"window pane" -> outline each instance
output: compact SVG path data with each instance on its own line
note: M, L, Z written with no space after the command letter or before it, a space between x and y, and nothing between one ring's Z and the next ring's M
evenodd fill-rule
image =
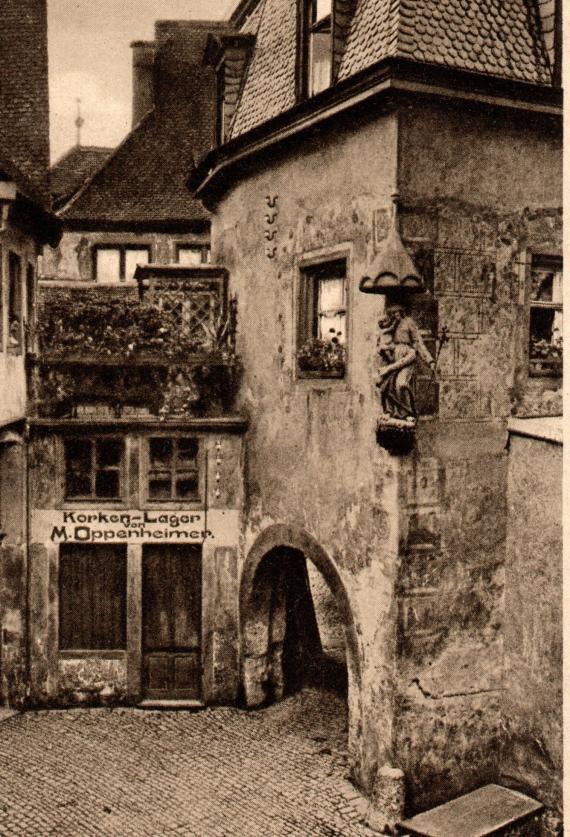
M182 438L178 440L178 463L183 464L193 463L196 462L198 454L198 441L195 439L186 439Z
M59 648L64 649L87 650L124 649L126 639L126 548L121 546L62 544L60 548L59 578L60 582L59 623Z
M198 476L195 474L188 474L190 475L178 476L176 482L176 497L182 499L194 498L198 496Z
M344 313L335 315L320 315L318 325L318 338L325 340L337 339L340 344L345 344L345 324L346 316Z
M95 493L98 498L114 498L119 497L120 492L119 483L119 470L105 470L96 472L95 489Z
M315 95L321 91L329 87L331 82L331 36L330 32L316 32L311 34L310 39L309 74L309 91L310 95Z
M65 441L66 477L66 496L70 497L79 496L88 496L92 493L91 480L91 454L92 450L91 441L87 439L74 439Z
M118 249L98 249L96 252L96 278L98 282L105 283L112 283L120 281L120 253Z
M332 279L323 279L319 280L319 313L335 312L344 308L344 289L345 281L341 278L336 278Z
M312 14L311 19L314 24L320 21L324 18L332 14L332 0L313 0L312 7Z
M99 467L117 467L121 464L122 445L121 441L114 439L112 440L98 440L97 445L97 463Z
M202 247L180 247L178 251L178 260L181 265L194 266L200 265L203 260L202 251Z
M172 454L173 448L172 439L159 437L150 439L150 461L151 467L169 467L172 463Z
M529 347L530 369L534 374L551 375L561 374L562 368L563 322L562 311L551 308L544 308L531 308L530 315L530 342Z
M160 500L171 499L172 493L172 482L171 475L164 475L150 476L149 481L149 499Z
M133 280L137 264L148 264L149 260L149 254L147 249L127 249L125 253L125 280Z

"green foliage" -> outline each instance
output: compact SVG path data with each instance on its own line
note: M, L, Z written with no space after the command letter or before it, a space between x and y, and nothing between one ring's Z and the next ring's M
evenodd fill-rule
M310 338L300 348L297 354L298 365L301 370L338 375L344 374L346 362L346 348L339 340L340 334L333 332L331 339Z

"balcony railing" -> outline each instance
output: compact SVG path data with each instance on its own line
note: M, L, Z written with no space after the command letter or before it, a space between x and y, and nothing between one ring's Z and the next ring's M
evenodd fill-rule
M153 267L154 274L140 277L138 293L135 288L44 284L41 293L37 326L30 366L32 397L36 415L47 417L74 417L80 413L98 411L114 415L147 414L163 417L219 414L230 410L235 395L239 366L235 351L236 302L227 298L225 272L218 268Z

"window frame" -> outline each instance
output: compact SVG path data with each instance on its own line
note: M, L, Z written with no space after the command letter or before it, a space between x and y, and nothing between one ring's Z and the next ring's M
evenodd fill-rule
M561 360L559 367L551 370L533 370L530 347L532 320L532 310L563 311L563 297L561 302L532 300L532 278L534 270L541 269L555 273L561 273L563 282L563 271L564 267L562 254L547 252L534 251L529 253L528 268L528 291L527 318L528 326L526 330L527 339L526 344L527 370L529 379L561 379L563 375L563 364Z
M204 480L203 471L204 455L202 439L198 435L181 432L148 433L144 438L143 468L141 469L142 491L145 506L162 508L166 505L173 507L196 508L200 507L204 500ZM172 462L169 468L153 468L151 461L151 443L153 439L168 440L173 443L173 453ZM197 444L196 464L195 468L185 467L176 469L179 441L193 441ZM150 496L150 482L152 473L158 474L161 472L170 474L171 484L171 492L169 498L158 498ZM197 490L195 496L186 498L176 496L175 491L177 474L195 474L197 485Z
M84 504L93 502L115 504L125 502L126 477L125 472L127 455L126 454L126 440L124 436L113 434L97 434L81 435L69 434L62 441L63 477L63 500L67 503L77 503ZM68 461L67 446L69 442L91 443L90 468L91 493L87 495L72 495L68 493ZM97 442L116 441L121 445L120 460L118 466L97 467ZM96 492L97 472L118 471L118 495L110 497L98 496Z
M196 243L194 244L190 242L178 242L176 245L176 263L180 265L180 252L187 250L192 250L196 252L200 251L200 255L201 259L199 264L210 264L210 258L211 248L209 243Z
M134 279L126 279L126 255L127 251L146 251L148 256L148 263L152 262L152 245L145 243L138 244L134 243L115 244L113 243L98 243L93 245L92 250L92 280L101 285L111 286L115 284L119 284L129 282L134 282ZM119 277L116 281L110 282L104 282L97 278L97 255L99 251L118 251L119 255Z
M314 8L316 14L318 0L298 0L297 29L297 100L301 101L316 96L330 88L333 84L334 62L334 34L335 0L331 0L331 12L320 20L310 20ZM328 25L330 30L329 57L330 61L329 80L327 86L314 93L311 89L314 76L312 72L312 39L314 35L318 35Z
M350 275L350 253L346 249L330 251L314 257L307 256L297 265L297 308L295 344L295 369L297 379L346 379L348 372L349 349ZM310 339L319 339L319 280L340 278L344 279L343 296L344 306L336 311L344 316L343 344L345 353L345 366L343 372L328 370L307 370L300 367L298 357L301 347ZM333 275L337 270L344 275L340 276Z
M7 295L7 316L8 320L7 335L8 339L7 344L9 353L15 355L22 355L24 342L23 285L23 260L22 256L12 250L8 250L8 272ZM12 345L11 340L13 339L11 323L13 320L17 321L18 330L16 339L18 341ZM13 315L13 308L14 302L17 307ZM13 271L13 265L17 265L16 272Z

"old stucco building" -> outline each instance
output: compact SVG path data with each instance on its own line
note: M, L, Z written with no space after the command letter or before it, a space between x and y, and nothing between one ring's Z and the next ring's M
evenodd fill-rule
M410 813L492 781L514 786L546 803L555 834L561 820L561 765L560 655L558 508L517 494L517 484L548 486L535 469L542 460L557 479L560 448L552 430L524 423L559 415L561 407L561 99L555 3L534 0L478 4L331 0L242 0L228 24L158 24L159 49L139 43L136 54L143 84L134 100L143 120L65 206L66 239L45 261L37 337L30 360L29 471L26 596L17 617L28 623L27 670L11 680L4 699L33 706L123 702L140 705L264 704L309 681L347 687L353 776L374 802L381 780L403 770ZM417 364L417 419L404 426L407 447L387 445L381 433L379 327L387 312L383 296L359 291L365 276L373 283L397 262L426 290L411 301L428 364ZM218 93L199 152L218 142L203 160L177 153L176 140L200 114L178 108L171 84L180 57ZM170 178L182 168L189 177L186 204L211 229L212 263L183 264L173 256L180 227L169 225L184 200ZM161 131L147 130L167 104L177 112L161 164L141 173L141 149L160 161ZM97 284L97 249L117 251L120 279ZM534 568L543 563L539 608L544 620L531 620ZM127 277L128 252L145 250L150 257ZM522 541L520 520L532 521L532 535ZM160 89L152 111L147 95Z
M10 699L23 699L26 687L26 602L27 556L26 547L27 445L25 422L27 414L26 357L35 326L38 256L44 244L56 245L61 235L59 221L51 214L48 185L49 139L47 69L47 30L45 2L6 0L0 10L0 204L0 706ZM19 67L17 75L9 71L14 65Z
M405 771L410 808L421 809L488 781L500 779L533 793L557 811L561 804L560 704L529 725L509 723L505 654L512 652L511 610L504 605L507 528L507 422L510 416L552 416L561 410L561 135L557 15L553 3L442 3L246 1L233 14L234 37L212 39L207 56L219 68L221 142L188 181L212 212L212 259L225 267L240 310L237 347L245 369L239 402L248 419L244 528L234 596L239 602L241 669L246 702L253 705L279 690L287 662L287 642L274 604L279 575L294 571L291 555L302 555L320 570L334 593L345 628L349 678L350 744L358 780L373 795L379 769L387 764ZM359 292L360 279L382 269L392 242L392 196L397 193L397 229L428 291L413 304L427 346L438 359L436 376L420 369L420 414L412 453L394 456L375 442L379 415L377 322L384 312L382 298ZM559 617L555 582L542 591L550 613ZM550 672L534 684L544 698L549 690ZM518 749L517 766L501 754ZM560 673L559 643L554 650L557 678Z

